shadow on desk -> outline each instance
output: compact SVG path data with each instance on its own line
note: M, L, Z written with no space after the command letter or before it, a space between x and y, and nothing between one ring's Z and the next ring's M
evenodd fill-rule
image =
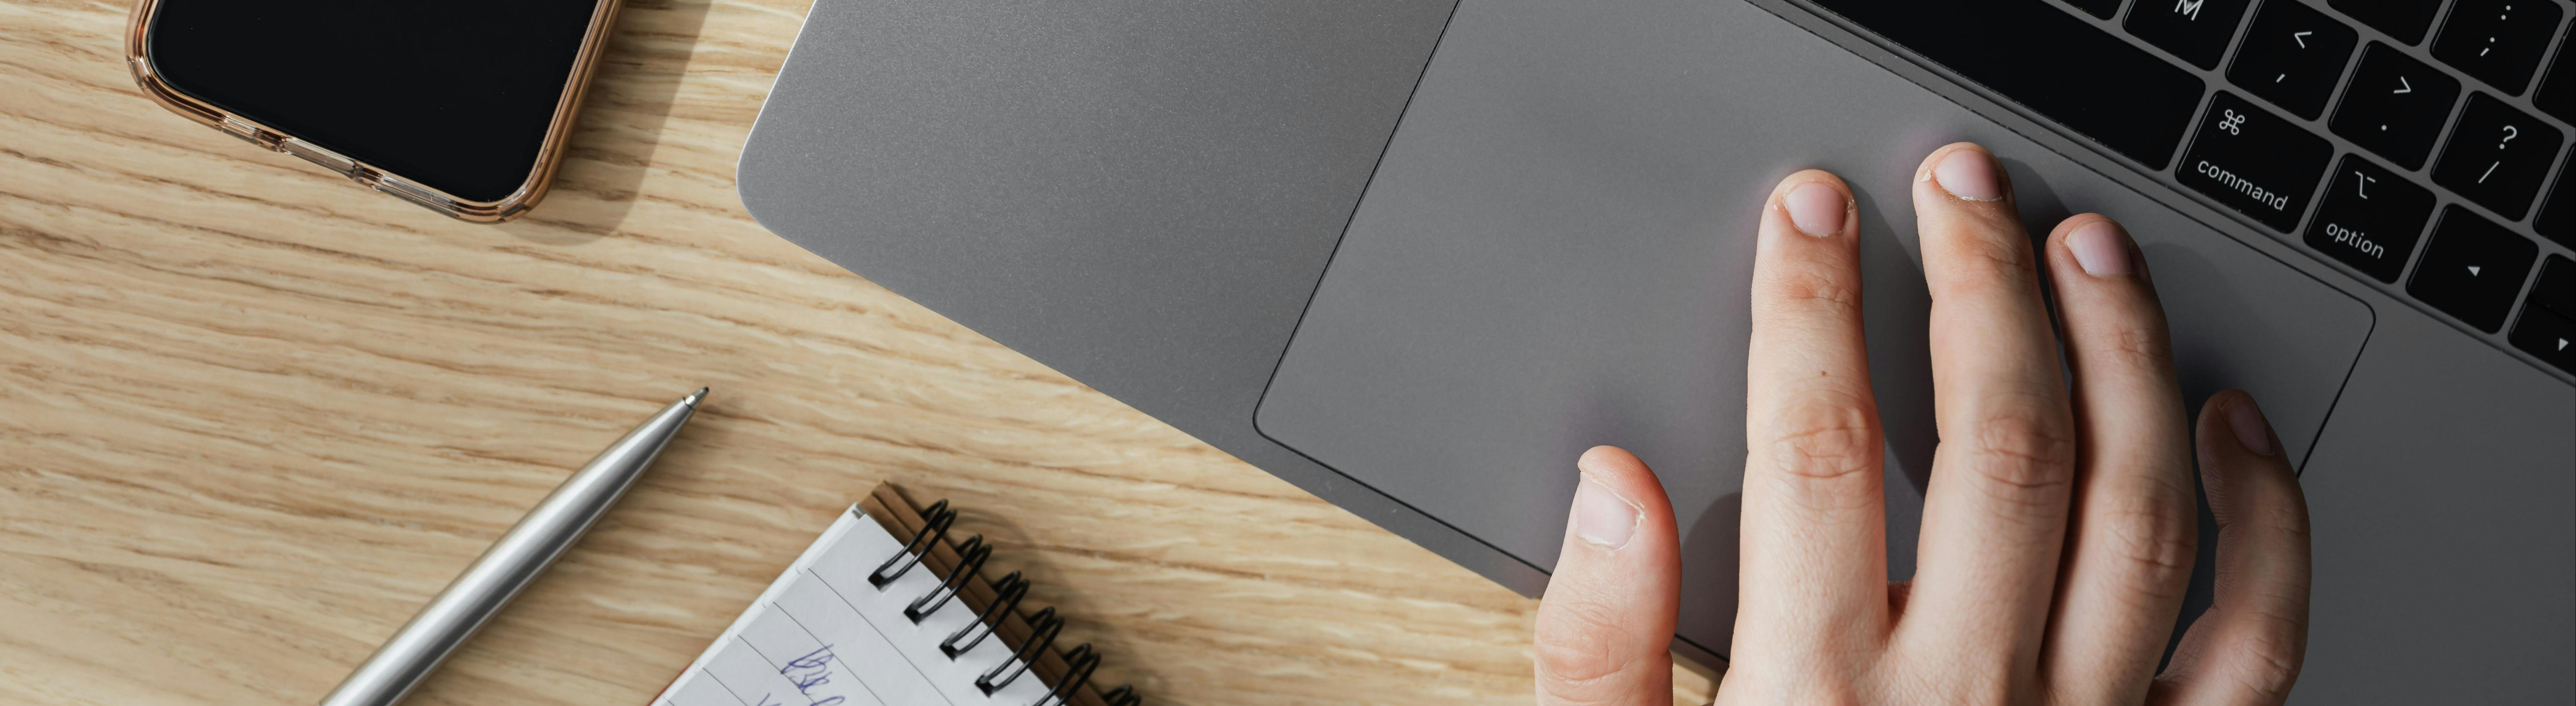
M497 228L531 242L548 245L579 245L618 231L639 195L661 132L677 103L680 84L713 4L708 0L626 0L570 136L566 158L555 176L551 192L531 213Z

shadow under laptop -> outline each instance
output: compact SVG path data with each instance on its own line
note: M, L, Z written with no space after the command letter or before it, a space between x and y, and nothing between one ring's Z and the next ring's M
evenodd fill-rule
M616 232L630 214L679 93L688 63L713 3L706 0L627 0L621 9L566 146L567 151L546 198L526 216L496 227L519 238L546 245L579 245Z

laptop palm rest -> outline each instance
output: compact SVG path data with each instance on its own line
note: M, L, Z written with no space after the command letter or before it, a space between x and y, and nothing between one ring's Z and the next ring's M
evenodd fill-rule
M1265 435L1542 570L1552 566L1576 478L1571 461L1592 444L1623 445L1654 465L1675 502L1686 560L1680 637L1709 653L1725 654L1733 616L1752 226L1762 199L1779 177L1810 165L1841 173L1859 192L1873 376L1889 438L1891 574L1908 577L1933 436L1925 318L1929 307L1914 243L1908 181L1920 157L1950 140L1977 140L2005 158L2026 218L2041 231L2072 212L2099 211L2123 220L2138 237L2169 312L2188 405L2228 386L2255 392L2295 460L2305 457L2374 321L2368 306L1756 7L1736 1L1648 0L1611 6L1526 0L1462 2L1259 407L1255 423Z

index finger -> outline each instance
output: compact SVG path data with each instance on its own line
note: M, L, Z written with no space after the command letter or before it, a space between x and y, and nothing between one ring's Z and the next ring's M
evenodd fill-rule
M1775 189L1761 222L1751 297L1752 330L1748 370L1747 443L1737 645L1761 644L1770 649L1821 650L1881 639L1887 608L1882 477L1883 441L1869 378L1860 307L1859 231L1847 185L1830 173L1810 169L1790 176Z

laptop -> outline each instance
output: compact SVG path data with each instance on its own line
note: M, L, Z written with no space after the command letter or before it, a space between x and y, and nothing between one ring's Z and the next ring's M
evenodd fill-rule
M1268 3L818 0L763 109L738 166L740 195L774 233L1508 587L1535 596L1546 586L1584 447L1616 443L1652 463L1670 491L1683 533L1685 594L1675 650L1716 665L1726 657L1734 607L1751 237L1761 200L1778 177L1809 166L1842 174L1859 195L1871 364L1886 427L1892 575L1907 577L1933 444L1924 292L1906 183L1920 157L1943 143L1972 139L2002 158L2030 223L2101 211L2129 226L2155 272L2171 323L2186 408L2229 386L2257 395L2302 474L2315 530L2313 626L2297 703L2576 703L2576 318L2576 161L2565 159L2576 102L2566 3L2555 0L1309 0ZM2212 542L2204 542L2198 604L2205 605Z

